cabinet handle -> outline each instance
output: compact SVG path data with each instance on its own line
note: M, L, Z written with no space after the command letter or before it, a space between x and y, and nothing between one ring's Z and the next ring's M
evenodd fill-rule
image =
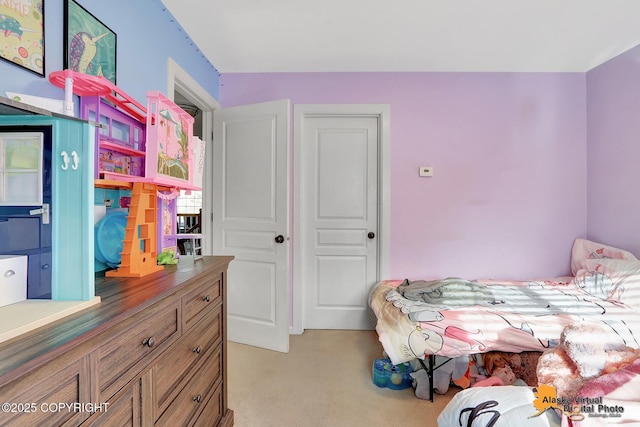
M62 161L61 169L66 171L67 169L68 171L68 166L70 161L68 153L65 151L61 151Z
M144 339L142 342L143 346L146 346L150 348L154 346L155 341L153 337L151 337Z
M202 350L200 346L198 346L194 348L193 351L194 353L199 354L200 354Z
M78 153L74 150L73 152L72 150L71 156L73 160L72 168L73 170L77 170L78 169L79 161L79 157Z
M211 297L208 295L207 295L202 298L203 300L203 301L207 302L207 303L211 301Z
M193 397L193 401L196 401L194 402L200 403L201 401L201 395L197 395Z
M6 277L10 277L16 274L14 270L9 270L4 273L5 278Z

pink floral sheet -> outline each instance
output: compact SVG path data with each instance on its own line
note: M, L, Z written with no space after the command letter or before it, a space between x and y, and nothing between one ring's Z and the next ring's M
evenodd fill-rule
M556 346L564 326L581 320L600 321L609 327L612 333L620 335L627 345L634 348L640 348L640 262L633 260L637 265L617 266L615 272L602 272L601 263L582 270L574 277L567 277L550 280L510 281L481 280L475 281L443 282L445 287L439 289L437 283L429 282L429 286L439 291L431 292L427 302L407 298L398 290L403 281L391 280L380 282L371 293L369 303L377 318L376 329L384 349L395 365L431 354L452 357L490 351L518 352L527 351L542 351ZM636 268L638 273L628 274L629 268ZM460 301L454 297L459 293L464 296Z

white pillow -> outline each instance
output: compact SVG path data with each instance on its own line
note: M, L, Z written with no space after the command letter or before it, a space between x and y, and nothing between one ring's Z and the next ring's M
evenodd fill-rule
M576 239L573 244L571 256L571 269L574 276L582 269L586 268L584 262L593 259L617 259L637 261L637 258L631 253L625 250L583 239Z
M590 259L583 262L584 268L576 275L575 280L576 284L584 289L591 294L607 300L618 301L634 307L640 307L640 261L636 261L619 259Z
M522 386L490 386L465 389L457 393L447 405L437 419L439 427L465 426L470 425L474 427L491 425L495 427L545 427L560 426L560 420L554 411L546 411L538 416L534 416L538 411L534 405L536 398L531 388ZM488 424L494 419L495 424Z

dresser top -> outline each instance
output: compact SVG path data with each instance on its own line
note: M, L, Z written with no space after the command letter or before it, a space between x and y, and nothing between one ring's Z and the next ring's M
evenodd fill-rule
M0 344L0 387L21 375L63 354L67 351L83 343L117 323L141 311L152 304L177 292L186 285L205 275L213 277L220 272L225 271L233 256L206 256L194 262L176 266L166 266L164 270L156 272L140 278L96 277L96 295L101 297L100 303Z

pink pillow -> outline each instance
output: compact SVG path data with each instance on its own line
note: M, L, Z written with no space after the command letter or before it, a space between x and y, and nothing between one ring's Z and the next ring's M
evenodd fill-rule
M571 256L571 267L573 275L575 275L582 269L587 268L584 263L586 260L597 259L616 259L637 261L637 258L631 253L625 250L620 249L591 241L584 239L576 239L573 244Z

